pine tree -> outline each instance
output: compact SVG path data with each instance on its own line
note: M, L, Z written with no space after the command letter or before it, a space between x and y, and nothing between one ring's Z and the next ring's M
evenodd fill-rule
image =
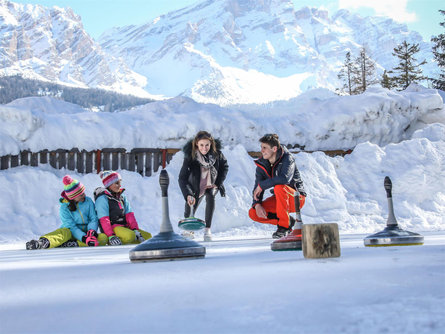
M351 58L351 53L348 51L346 54L344 63L338 75L338 79L342 80L343 84L342 88L340 90L342 93L346 92L350 95L353 95L354 91L355 91L354 78L357 72L357 69Z
M445 90L445 34L443 33L436 36L432 36L431 40L434 44L432 50L434 58L437 62L438 66L441 70L441 72L438 79L432 79L433 87L437 89ZM445 20L439 24L445 28ZM438 10L443 15L445 15L445 10Z
M379 82L375 75L375 62L367 55L366 48L362 46L359 56L355 59L357 71L357 75L354 77L356 85L356 89L355 94L360 94L366 91L367 87L371 85L375 84Z
M388 73L385 69L383 74L381 82L380 82L382 87L386 88L390 90L393 88L394 88L393 80L392 78L388 76ZM391 72L392 71L388 72L391 73Z
M417 59L413 56L420 51L419 44L409 44L406 40L401 44L394 48L393 56L397 56L399 59L399 65L394 68L393 71L394 73L398 73L399 75L392 78L394 81L395 85L399 90L403 90L407 88L411 83L416 83L427 78L422 75L422 69L419 67L426 63L425 59L421 63L417 64Z

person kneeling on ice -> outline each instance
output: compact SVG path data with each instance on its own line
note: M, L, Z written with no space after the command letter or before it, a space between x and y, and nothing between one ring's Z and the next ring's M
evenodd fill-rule
M221 151L221 144L219 140L215 140L209 132L205 131L199 131L196 135L193 140L189 140L183 148L184 156L183 164L180 172L178 180L180 188L185 200L185 206L184 217L190 217L192 206L194 213L205 196L206 200L204 241L211 241L211 234L210 230L215 206L215 197L219 190L221 196L225 198L225 189L223 183L228 172L228 165L226 159ZM189 237L193 237L193 232L189 232Z
M140 229L136 220L128 199L123 193L125 189L121 187L121 178L120 174L114 171L101 171L99 175L105 188L101 187L97 188L94 193L96 208L102 230L107 235L109 244L112 245L139 243L151 238L151 234Z
M267 134L260 138L262 158L255 160L255 164L257 165L255 183L253 193L253 203L249 213L249 217L256 222L277 225L277 229L272 236L274 239L278 239L290 233L295 223L295 219L288 213L295 212L294 195L295 189L298 189L300 196L300 209L304 204L306 195L300 175L296 165L294 157L290 153L287 148L281 145L277 134ZM271 191L274 195L263 200L264 193L268 188L273 188Z
M99 225L93 201L89 197L85 196L85 188L83 184L67 175L63 178L64 190L61 194L59 214L62 223L60 228L43 236L38 240L32 240L26 243L26 249L39 249L61 247L94 246L106 245L107 241L106 235L102 233L98 235L97 230Z

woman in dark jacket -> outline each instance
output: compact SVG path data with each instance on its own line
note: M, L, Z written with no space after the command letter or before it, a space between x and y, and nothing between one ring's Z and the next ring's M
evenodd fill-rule
M204 196L206 200L205 218L206 226L204 234L204 241L211 241L211 233L210 231L215 204L215 197L219 189L221 197L225 197L225 189L223 183L226 177L228 170L228 165L226 159L221 151L221 144L219 140L215 140L209 132L201 131L196 134L193 140L191 140L183 147L184 157L183 165L180 172L178 181L185 200L185 209L184 216L189 217L191 213L191 205L195 213Z

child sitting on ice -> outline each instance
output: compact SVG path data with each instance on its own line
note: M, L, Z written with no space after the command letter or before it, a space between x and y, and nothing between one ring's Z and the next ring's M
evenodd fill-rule
M95 197L97 214L99 218L102 229L107 236L110 245L115 245L139 243L151 238L151 234L140 229L136 220L128 199L123 193L125 189L121 187L121 178L120 174L114 171L101 171L99 175L105 188L101 187L97 188L94 193Z
M105 233L98 234L97 231L99 224L93 201L89 197L85 196L85 188L83 184L67 175L63 178L64 190L61 194L59 212L62 223L60 228L41 237L37 240L32 240L26 243L26 249L30 250L35 249L40 249L60 247L95 246L102 245L106 245L107 239Z

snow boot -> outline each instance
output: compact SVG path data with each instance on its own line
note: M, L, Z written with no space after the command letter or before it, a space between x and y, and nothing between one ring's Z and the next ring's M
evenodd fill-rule
M295 218L290 215L289 216L289 228L291 231L295 224ZM270 219L276 219L278 220L277 214L275 213L269 213L271 212L267 213L267 218Z
M38 242L39 242L40 246L41 249L45 249L50 247L50 242L47 238L41 237Z
M46 238L43 237L38 240L32 240L26 243L26 249L29 250L40 249L44 249L49 248L50 244L49 240Z
M273 233L272 238L275 239L279 239L287 235L292 229L290 227L288 228L283 227L278 225L276 232Z
M205 228L204 235L204 241L207 242L212 241L212 238L210 228Z
M60 247L64 247L62 248L69 247L79 247L79 246L76 240L69 240L67 241L59 246Z
M135 229L134 231L135 235L135 241L139 243L141 243L145 241L145 239L141 234L139 230Z
M38 241L36 240L32 240L28 242L26 242L26 249L29 250L39 249L40 247L40 245Z

